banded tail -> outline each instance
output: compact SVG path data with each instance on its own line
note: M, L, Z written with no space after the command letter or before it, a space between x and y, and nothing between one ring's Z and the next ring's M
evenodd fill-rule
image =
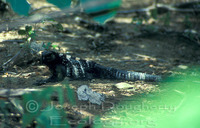
M102 77L100 78L112 79L125 80L132 81L143 80L141 81L156 82L161 81L161 76L156 75L152 75L144 73L136 72L128 71L120 70L113 68L109 67L105 67L101 65L97 64L95 64L95 72L97 72L98 76Z

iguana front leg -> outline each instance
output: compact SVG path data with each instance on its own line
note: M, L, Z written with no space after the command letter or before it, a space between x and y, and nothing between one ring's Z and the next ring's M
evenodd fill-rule
M34 82L34 85L38 85L38 86L51 82L58 82L64 80L66 73L65 67L62 65L57 65L56 64L55 69L50 69L50 70L52 74L52 76L47 79L42 80L38 80L35 84Z

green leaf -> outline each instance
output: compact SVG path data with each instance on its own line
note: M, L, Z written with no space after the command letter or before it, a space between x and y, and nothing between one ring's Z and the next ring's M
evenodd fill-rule
M18 34L21 35L26 35L26 31L24 30L18 30Z
M51 42L46 43L48 44L43 44L43 47L48 50L49 49L51 49L49 48L53 45L52 44Z
M26 33L27 32L33 31L32 30L32 26L25 26Z
M38 117L38 116L41 112L41 106L44 102L49 103L51 102L50 98L54 89L53 87L49 87L47 88L42 91L33 92L23 95L23 103L24 113L22 118L23 122L23 126L21 127L25 127Z
M54 49L58 47L58 45L52 45L52 46Z
M91 15L94 19L96 21L100 23L105 23L106 21L114 16L115 16L116 12L116 10L120 7L121 3L121 0L115 0L103 1L103 2L99 0L80 0L81 3L86 5L87 8L84 8L84 10L87 14ZM92 6L87 7L87 3L91 3L89 2L94 2L94 5Z
M13 10L13 12L14 10L17 14L22 15L28 16L28 15L30 8L30 4L25 0L6 0L6 2L10 3L11 7Z
M114 9L119 7L121 3L121 0L110 0L106 2L107 1L100 2L102 1L96 0L80 0L82 4L86 4L87 7L87 3L89 4L91 2L95 3L92 5L94 6L89 6L88 8L84 8L84 11L87 13L91 13L98 12L106 10Z
M121 4L121 0L115 0L103 1L103 2L100 0L80 0L80 3L85 6L82 6L85 12L91 16L96 21L103 24L104 23L109 19L115 16L116 15L116 11L119 7ZM70 7L71 3L71 0L47 0L47 2L51 3L62 9L69 7ZM95 4L90 4L93 3ZM88 5L89 3L89 7Z
M101 24L105 23L105 22L116 15L116 11L115 11L102 15L94 17L93 20L94 20L100 23Z
M66 114L64 110L62 109L56 109L51 103L50 105L51 99L51 95L52 97L53 92L58 92L59 102L62 106L64 102L63 92L63 88L61 87L49 87L47 88L46 88L41 91L33 92L26 94L23 95L23 103L22 105L24 109L24 113L22 119L23 122L22 127L26 127L34 120L38 121L37 122L37 128L46 127L52 128L57 127L63 126L70 127L66 118ZM40 107L47 104L48 106L44 109ZM0 101L0 105L2 105Z
M49 41L46 46L48 50L49 48L50 50L50 48L52 45L51 41L50 43Z
M65 118L66 117L61 117L58 111L59 110L54 109L56 108L52 106L48 106L43 110L41 110L41 114L38 116L36 120L37 120L38 127L42 127L40 128L45 127L52 128L53 126L57 126L62 125L61 122L61 118Z
M58 7L59 8L63 9L69 7L70 7L71 3L71 0L47 0L47 2L51 3Z
M23 95L23 103L22 105L24 109L24 113L22 119L23 122L22 127L25 127L29 125L40 112L41 102L42 102L40 98L40 100L36 100L38 99L37 96L40 96L40 92L34 92L30 93Z
M35 38L36 34L35 31L29 31L29 33L28 31L29 37L33 38L31 39Z

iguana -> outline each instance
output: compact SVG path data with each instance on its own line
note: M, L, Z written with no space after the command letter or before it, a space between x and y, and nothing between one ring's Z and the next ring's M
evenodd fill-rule
M64 80L65 77L68 77L74 80L75 79L86 79L84 80L98 78L107 79L111 79L122 80L133 81L140 80L152 82L160 81L161 77L157 75L152 75L144 73L130 71L126 71L108 67L103 66L93 61L89 61L81 59L77 59L76 57L71 57L73 56L61 53L60 53L53 51L46 51L42 52L42 57L41 61L44 65L48 66L50 71L51 71L52 75L51 77L45 80L41 80L35 83L38 85L41 85L50 82L56 82Z

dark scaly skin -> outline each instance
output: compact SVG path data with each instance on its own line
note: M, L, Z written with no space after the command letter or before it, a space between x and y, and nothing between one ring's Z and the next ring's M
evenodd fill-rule
M103 66L92 61L90 61L79 59L74 58L76 57L72 57L69 55L63 54L52 51L44 51L42 54L42 63L49 67L50 71L51 71L52 75L51 77L45 80L43 80L39 81L35 84L40 85L50 82L56 82L64 80L65 77L68 77L72 79L91 79L98 78L109 79L124 80L133 81L140 80L152 82L160 81L161 77L156 75L152 75L143 73L135 72L120 70L113 68Z

